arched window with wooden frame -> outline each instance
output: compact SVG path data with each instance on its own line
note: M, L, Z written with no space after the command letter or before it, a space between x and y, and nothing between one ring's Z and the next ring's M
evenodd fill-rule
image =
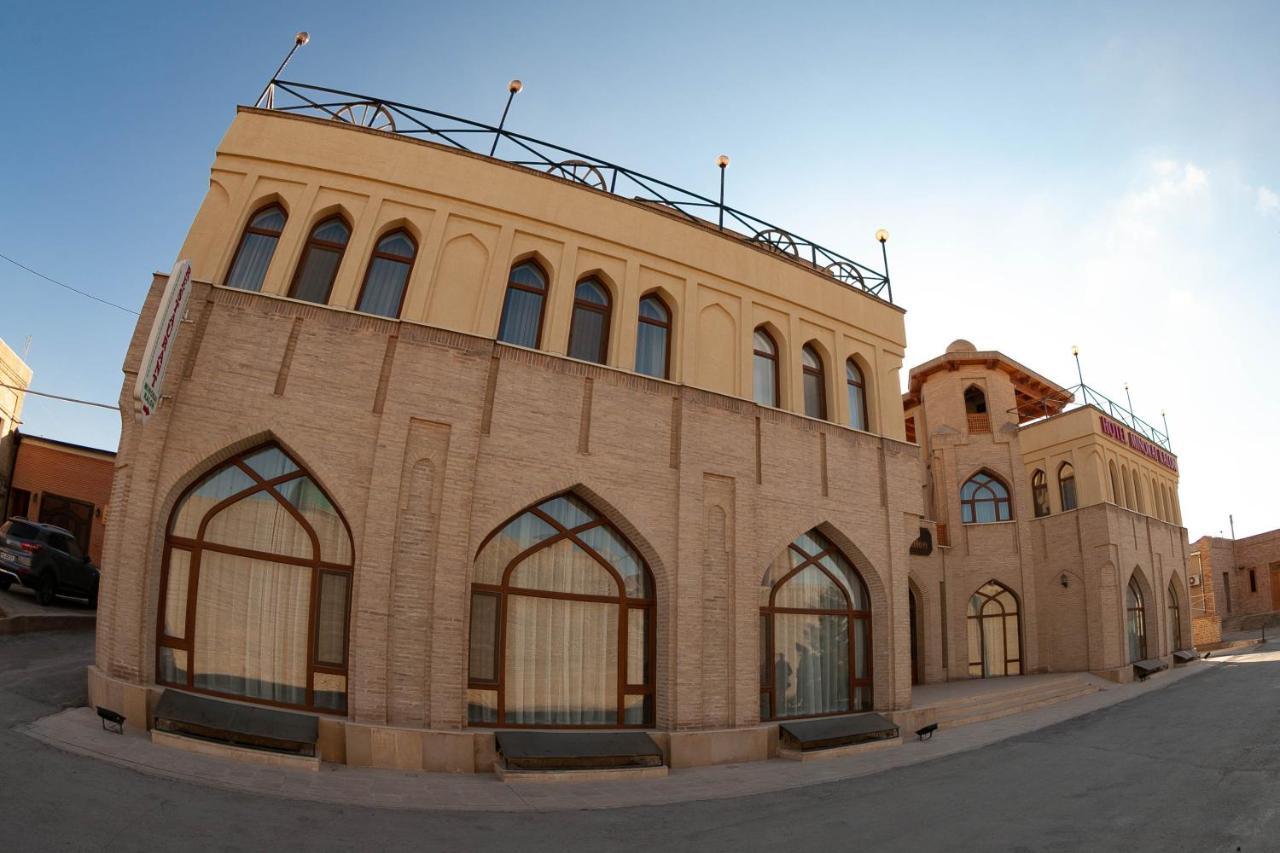
M1175 579L1171 579L1169 585L1167 593L1168 594L1167 615L1170 653L1183 649L1181 615L1179 587Z
M776 408L780 406L779 363L777 344L772 335L762 326L755 329L753 337L753 398L757 404Z
M157 682L165 685L268 704L345 714L348 676L348 629L353 566L352 540L348 524L311 475L275 443L241 453L207 473L183 493L172 512L167 531L157 626Z
M1037 469L1032 475L1032 492L1035 518L1047 516L1051 513L1048 495L1047 478L1043 470Z
M832 715L872 709L871 607L866 585L848 558L814 529L796 539L775 561L766 577L778 579L766 589L767 599L761 609L761 720Z
M865 431L869 430L869 418L866 383L863 371L851 356L846 362L846 380L848 399L850 424L853 428Z
M974 677L1001 677L1021 674L1020 616L1017 598L1009 588L993 580L983 585L970 598L967 611L967 629L969 664L969 676Z
M1126 633L1129 661L1133 663L1147 659L1147 651L1145 608L1144 596L1136 578L1131 576L1126 593Z
M351 234L351 226L341 215L334 215L322 221L313 228L301 255L289 293L289 297L320 304L327 304Z
M379 239L371 256L357 304L357 311L393 318L400 316L417 250L416 242L406 229L397 229Z
M806 344L802 349L802 376L805 413L809 418L827 419L825 374L824 364L821 356L812 344Z
M639 303L636 348L635 368L638 373L662 379L669 379L672 326L671 312L664 300L655 292L642 297Z
M573 494L560 494L516 515L489 536L477 553L471 587L468 686L468 723L481 726L586 728L647 727L654 725L655 648L654 583L646 562L624 536L587 503Z
M279 203L271 203L256 211L247 223L229 269L225 286L260 293L270 263L287 219L287 214Z
M587 277L576 284L569 340L569 357L602 364L607 362L609 336L611 320L611 298L608 288L596 277Z
M978 471L961 486L961 519L964 524L1003 522L1012 520L1011 503L1008 488L1002 481L989 471Z
M1113 503L1119 505L1123 505L1124 498L1123 489L1116 464L1114 459L1108 461L1108 465L1111 487L1111 498Z
M516 264L510 271L498 333L498 341L530 348L540 348L548 279L544 270L536 261L529 260Z
M1076 483L1073 466L1068 462L1064 462L1058 468L1058 481L1060 497L1061 510L1066 511L1076 509L1078 504L1077 498Z

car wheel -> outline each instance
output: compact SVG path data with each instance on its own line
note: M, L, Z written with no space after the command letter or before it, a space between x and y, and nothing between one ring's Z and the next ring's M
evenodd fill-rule
M56 580L52 572L47 571L40 577L36 591L36 595L38 603L43 606L52 606L56 600L57 590Z

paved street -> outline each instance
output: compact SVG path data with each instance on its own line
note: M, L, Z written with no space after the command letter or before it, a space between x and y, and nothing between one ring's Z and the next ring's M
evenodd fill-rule
M42 633L0 638L0 788L11 795L5 839L15 850L298 849L374 850L378 849L563 851L576 849L661 850L1063 850L1260 851L1280 848L1279 786L1280 756L1280 649L1252 654L1130 701L978 750L862 778L757 796L660 807L533 814L385 811L261 797L164 780L48 747L11 728L85 700L83 667L91 656L91 633Z

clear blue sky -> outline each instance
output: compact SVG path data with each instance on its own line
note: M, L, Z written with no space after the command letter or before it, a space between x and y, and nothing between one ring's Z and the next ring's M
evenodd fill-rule
M1280 4L1274 3L484 3L259 3L10 4L0 25L0 72L7 94L0 144L0 251L62 281L136 308L154 270L168 270L207 186L207 168L238 103L252 102L299 28L312 32L288 76L494 121L512 76L526 81L508 125L712 194L717 153L730 153L729 202L859 259L877 261L874 229L888 227L896 297L908 310L909 364L929 359L956 336L998 349L1066 385L1075 382L1070 346L1081 346L1086 380L1121 399L1128 380L1138 412L1155 421L1165 407L1181 463L1184 518L1193 537L1226 529L1232 511L1241 534L1280 526L1279 463L1270 445L1280 428L1276 368L1280 359ZM0 261L0 336L21 352L28 335L37 390L114 401L133 316L66 293ZM26 431L113 448L119 434L116 414L28 397Z

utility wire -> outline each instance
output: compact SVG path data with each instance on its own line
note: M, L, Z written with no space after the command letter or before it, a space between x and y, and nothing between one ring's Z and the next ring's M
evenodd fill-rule
M68 402L97 407L115 411L119 411L119 406L63 396L36 391L26 388L0 383L0 388L4 388L27 394Z
M1 253L0 258L44 280L80 295L136 316L141 316L138 312L63 283L26 266L19 262Z

